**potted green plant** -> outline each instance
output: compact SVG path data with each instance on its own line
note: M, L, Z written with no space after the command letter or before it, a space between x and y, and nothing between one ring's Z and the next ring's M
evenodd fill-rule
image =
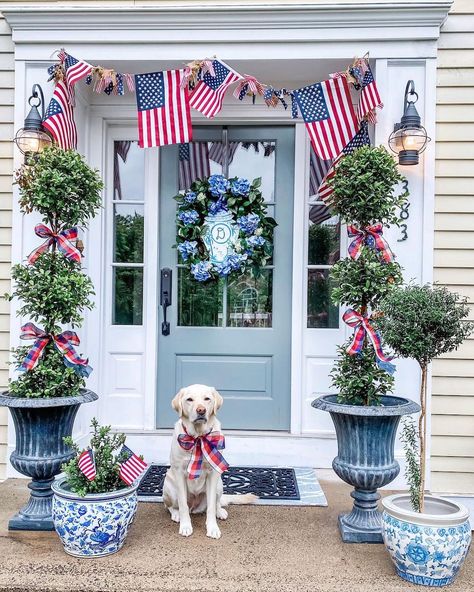
M91 421L92 432L89 449L82 450L74 443L72 437L65 437L65 444L74 451L74 457L62 467L64 474L51 485L54 492L53 503L53 519L55 528L67 553L79 557L97 557L112 554L121 549L136 512L138 502L137 491L139 481L135 479L130 485L129 472L125 478L122 468L130 454L134 457L133 462L138 459L125 445L126 436L122 433L112 433L111 426L100 426L97 419ZM90 460L86 470L81 463L80 458L89 455Z
M392 396L394 367L384 352L380 335L375 326L379 302L394 288L402 282L402 272L383 236L383 228L400 222L399 209L407 200L407 192L397 194L396 187L403 180L393 159L383 147L364 146L341 158L335 165L335 174L328 182L333 188L330 207L347 226L350 241L348 257L340 260L332 268L330 277L333 283L332 298L335 304L348 307L342 319L354 330L352 338L339 349L339 355L332 373L332 385L338 392L334 395L325 395L313 401L313 407L329 412L335 426L339 452L333 463L334 470L339 477L354 487L352 494L354 501L352 512L339 515L339 528L344 542L382 543L381 514L378 509L379 496L377 489L391 482L399 474L400 466L393 456L396 432L401 416L418 411L419 405L407 399Z
M452 583L466 556L471 542L471 533L468 510L459 503L425 493L426 471L426 449L427 427L426 423L428 368L432 360L459 347L472 331L474 324L465 320L470 311L465 299L443 287L427 285L411 285L394 289L380 304L381 315L379 323L386 341L398 356L417 360L421 370L420 393L421 410L417 427L412 421L405 422L402 436L407 456L406 476L410 487L410 493L392 495L383 499L383 537L399 575L410 582L438 587Z
M0 405L8 407L12 414L16 435L16 447L10 458L13 467L21 473L31 477L29 501L9 523L9 529L34 530L52 530L51 504L52 498L51 484L61 465L72 456L72 451L62 438L71 434L75 417L81 404L97 399L97 395L85 389L85 379L91 370L87 361L75 349L80 339L73 330L81 325L83 311L92 308L93 287L90 278L81 270L81 244L78 238L78 226L85 227L100 207L102 182L97 171L91 169L78 153L71 150L65 151L53 146L27 161L17 172L16 181L19 186L21 211L26 215L36 210L43 222L35 227L35 232L44 242L29 255L27 262L13 266L12 273L14 288L8 299L18 298L21 302L17 315L29 321L22 326L21 340L33 340L33 345L19 347L13 350L15 368L20 373L10 382L9 391L0 394Z

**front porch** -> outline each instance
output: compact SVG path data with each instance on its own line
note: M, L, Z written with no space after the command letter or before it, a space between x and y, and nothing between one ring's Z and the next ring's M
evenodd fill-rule
M195 533L188 539L179 536L177 526L170 519L162 504L140 503L137 515L123 550L115 555L92 561L77 560L65 554L56 532L7 532L8 518L26 501L28 495L24 480L10 479L0 485L0 554L2 561L0 572L0 590L47 592L59 591L80 592L118 591L123 592L210 592L307 592L367 592L405 592L414 587L398 577L384 545L344 545L335 526L338 514L350 506L349 487L335 479L330 471L319 471L320 481L329 503L328 507L309 507L231 506L228 519L222 526L223 534L221 540L210 540L205 536L204 516L194 516ZM450 588L451 592L466 592L473 589L474 559L470 553L459 576Z

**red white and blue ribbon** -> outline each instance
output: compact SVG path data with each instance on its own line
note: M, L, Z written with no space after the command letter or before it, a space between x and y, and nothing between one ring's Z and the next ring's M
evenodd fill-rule
M245 74L243 79L239 81L234 91L234 97L238 98L241 102L245 97L247 95L252 95L254 100L257 95L263 96L265 91L265 86L254 77Z
M78 236L78 231L75 227L63 230L58 233L55 233L45 225L40 223L35 226L35 232L38 237L46 239L44 243L31 252L28 258L28 263L34 264L40 255L47 251L53 244L57 245L58 250L62 252L66 258L72 261L81 262L81 255L79 250L73 245L71 241L76 240Z
M357 260L360 255L361 249L364 244L375 248L382 256L384 262L388 263L394 261L394 256L387 242L383 236L383 226L380 222L376 224L360 229L350 224L347 228L348 236L352 240L348 248L348 252L352 259Z
M383 353L380 335L371 324L369 317L358 312L352 309L347 309L343 316L343 320L346 324L354 329L354 333L352 341L350 345L347 349L347 353L351 355L356 355L362 351L366 335L373 345L379 367L391 374L395 371L395 366L389 362L394 358L388 357Z
M210 432L202 436L194 437L189 435L183 425L184 433L178 435L178 439L179 445L185 450L193 452L187 469L189 479L197 479L201 475L202 469L202 464L204 459L209 463L212 468L219 473L225 472L229 466L219 451L225 448L225 437L219 432Z
M75 350L73 346L78 346L80 342L79 338L75 332L71 331L65 331L58 335L48 334L34 325L31 321L22 326L21 340L36 340L20 366L18 371L30 371L36 366L45 348L50 341L53 341L54 345L63 356L65 365L73 368L79 375L88 377L93 369L88 364L88 360L80 357Z

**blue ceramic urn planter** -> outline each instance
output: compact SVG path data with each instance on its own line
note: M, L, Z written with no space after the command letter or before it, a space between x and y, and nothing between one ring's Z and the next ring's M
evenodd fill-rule
M64 443L63 438L72 435L74 421L81 404L96 400L98 396L90 390L82 390L80 395L72 397L42 398L19 398L10 396L5 392L0 395L0 405L10 408L15 428L16 444L9 461L16 470L32 479L28 486L31 491L29 502L9 521L9 530L54 530L52 515L52 501L53 493L51 487L55 476L61 472L61 465L71 459L74 455L70 448Z
M418 404L407 399L391 396L382 397L381 406L356 406L337 403L337 395L325 395L313 401L312 406L330 413L336 432L338 447L338 454L332 464L335 473L344 481L353 486L354 490L351 494L354 500L353 508L350 513L340 515L338 520L340 533L344 542L365 543L382 543L381 513L378 509L379 494L377 489L386 485L394 480L400 471L400 467L394 456L394 448L397 429L401 416L418 412L420 408Z

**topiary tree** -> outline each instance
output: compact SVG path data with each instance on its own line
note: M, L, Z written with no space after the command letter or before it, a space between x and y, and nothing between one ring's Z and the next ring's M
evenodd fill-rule
M84 311L93 307L91 297L94 293L91 279L81 271L81 255L77 226L85 227L101 205L101 192L103 184L97 171L90 168L78 152L52 146L33 158L29 158L16 174L16 181L20 189L20 209L25 214L36 211L40 214L43 222L35 227L35 233L46 241L28 256L28 263L13 265L12 274L14 288L11 294L5 296L10 300L16 297L22 301L17 314L32 321L23 326L21 339L35 339L33 347L19 347L13 350L15 365L23 373L10 383L10 394L19 397L55 397L76 395L84 385L84 378L90 371L87 362L75 352L74 346L79 344L79 339L73 331L62 331L62 326L73 328L81 326Z
M417 434L412 424L406 422L402 436L407 452L407 477L410 485L412 504L415 511L423 512L426 467L425 462L427 384L428 367L432 360L459 347L474 329L474 323L465 320L469 313L469 308L466 299L444 287L426 284L422 286L412 285L396 288L386 295L379 307L381 315L378 321L386 342L399 357L415 359L420 366L421 372L420 400L421 408ZM419 449L416 441L418 437Z
M332 385L338 389L338 402L359 405L379 405L382 397L392 391L394 382L390 374L395 370L383 353L379 335L374 324L379 303L394 287L402 282L402 271L400 265L393 260L393 255L383 236L383 228L400 222L399 209L407 200L408 192L398 194L394 188L405 178L398 172L394 158L382 147L364 146L341 158L335 165L335 175L327 181L333 190L330 200L333 213L339 215L342 222L347 224L350 241L348 257L337 262L331 270L331 278L336 287L332 290L332 299L335 304L349 307L342 319L355 330L353 340L339 349L339 356L332 373Z

